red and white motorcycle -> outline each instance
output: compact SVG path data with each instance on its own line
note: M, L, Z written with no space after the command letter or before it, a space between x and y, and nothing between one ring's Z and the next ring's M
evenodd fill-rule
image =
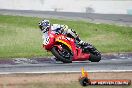
M91 47L87 46L80 46L75 43L75 39L71 38L68 37L62 34L57 34L54 32L49 30L47 34L48 35L44 37L44 39L43 48L47 50L52 52L52 53L56 58L57 61L62 61L64 63L71 63L73 61L83 61L88 60L92 62L99 62L101 59L101 55L99 51L94 47L91 44Z

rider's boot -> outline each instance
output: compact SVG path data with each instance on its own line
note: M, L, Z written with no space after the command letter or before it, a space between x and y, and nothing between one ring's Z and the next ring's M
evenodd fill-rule
M83 41L78 37L75 39L77 40L79 45L82 47L84 52L92 52L96 50L96 48L92 45L88 43Z
M75 39L77 40L79 45L84 46L91 45L88 43L83 41L78 37Z

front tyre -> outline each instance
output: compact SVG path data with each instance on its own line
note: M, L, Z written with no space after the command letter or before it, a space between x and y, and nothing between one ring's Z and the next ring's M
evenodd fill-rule
M66 48L64 46L63 50L58 50L60 49L56 46L54 46L51 50L52 53L56 58L64 63L72 63L72 55L70 51Z

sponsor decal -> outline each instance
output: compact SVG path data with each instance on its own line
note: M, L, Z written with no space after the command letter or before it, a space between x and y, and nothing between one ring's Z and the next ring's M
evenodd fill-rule
M90 79L89 76L88 72L85 71L83 67L81 71L81 76L79 77L79 81L82 86L95 85L130 85L131 84L131 80L125 79L103 79L105 80L101 79L95 79L97 80L93 79Z

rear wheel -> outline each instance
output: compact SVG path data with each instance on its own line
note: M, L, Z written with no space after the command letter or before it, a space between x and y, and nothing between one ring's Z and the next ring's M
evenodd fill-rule
M54 46L51 50L52 53L58 60L63 62L64 63L72 63L72 54L70 50L69 50L67 46L62 46L62 50L61 50L56 46Z
M97 50L90 52L90 56L89 61L94 62L99 62L101 59L101 53Z
M94 62L99 62L101 59L101 54L94 46L90 45L86 46L85 47L84 45L83 50L85 53L90 53L90 56L89 61Z

